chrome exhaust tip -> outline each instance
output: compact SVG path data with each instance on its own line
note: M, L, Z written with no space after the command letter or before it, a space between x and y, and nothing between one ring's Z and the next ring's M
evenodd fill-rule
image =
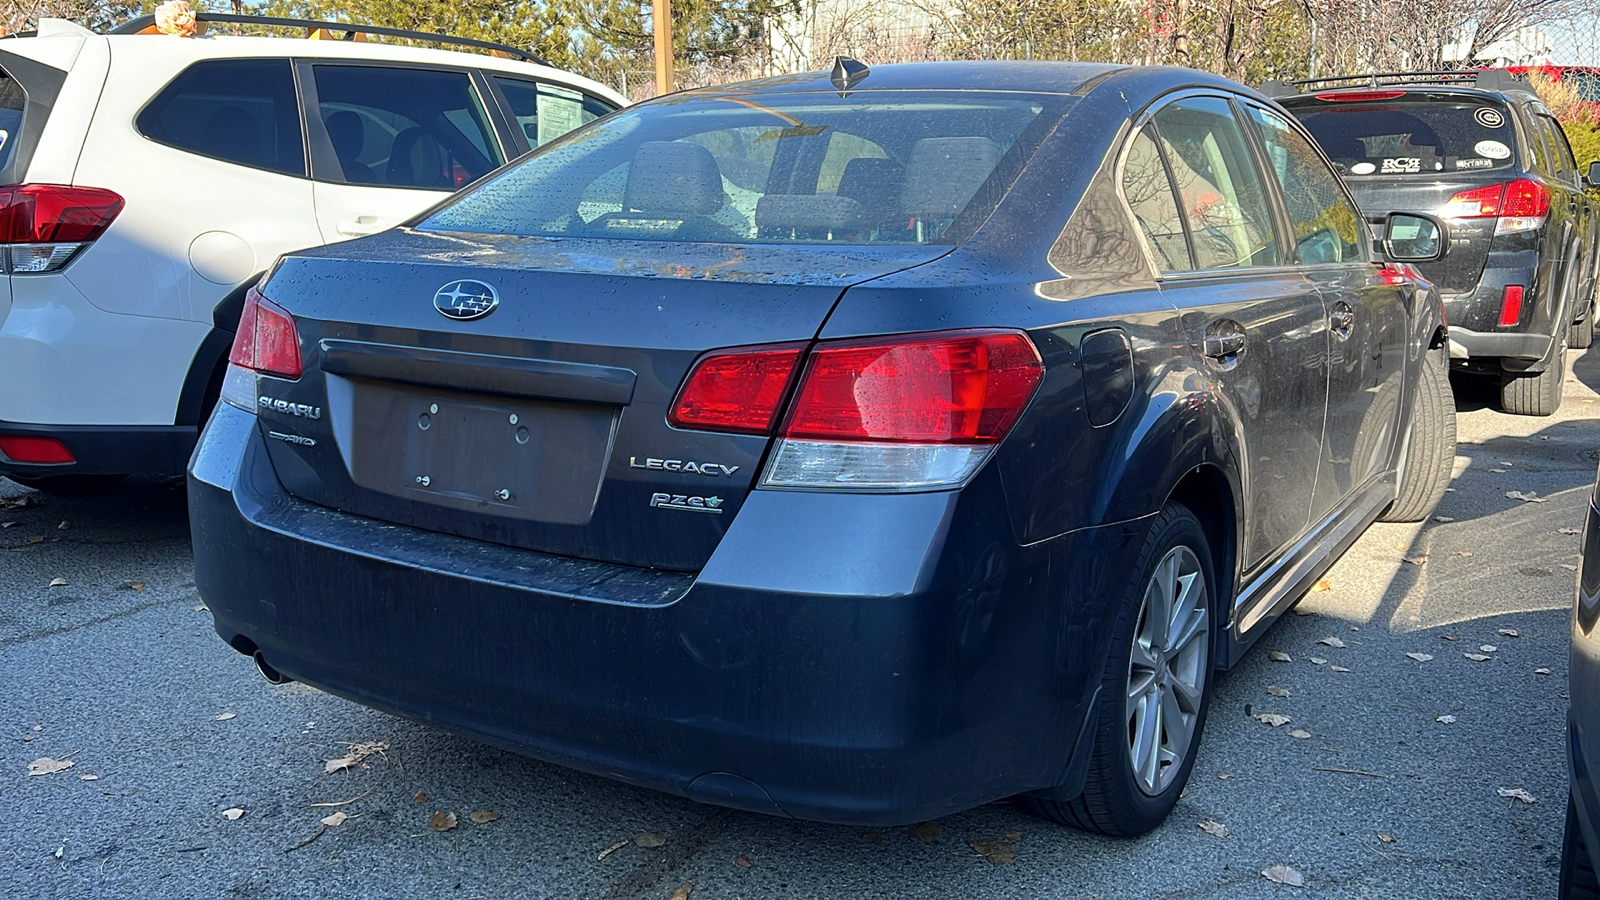
M265 680L274 685L279 685L291 682L293 679L276 670L266 662L264 655L261 651L257 650L252 657L258 670Z

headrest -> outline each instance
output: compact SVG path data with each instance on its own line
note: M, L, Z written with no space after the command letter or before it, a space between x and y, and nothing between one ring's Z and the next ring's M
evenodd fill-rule
M708 215L721 208L725 199L721 176L713 154L703 146L683 141L658 141L641 144L634 153L627 177L623 203L626 209L664 215Z
M759 199L754 217L758 228L847 230L865 226L861 203L849 197L833 195L769 194Z
M998 143L986 136L922 138L913 147L901 196L902 211L910 215L932 218L954 217L967 203L993 171L1003 153Z
M839 195L854 198L874 213L880 215L896 210L903 184L905 171L903 166L891 159L864 157L850 159L843 171L837 189Z

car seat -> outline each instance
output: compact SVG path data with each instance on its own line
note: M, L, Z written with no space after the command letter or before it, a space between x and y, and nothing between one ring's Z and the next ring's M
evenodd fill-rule
M641 144L635 151L629 167L623 194L622 211L603 214L588 224L590 233L612 237L637 237L641 239L732 240L736 238L731 229L711 218L726 202L722 176L712 153L701 145L684 141L654 141Z
M898 203L902 212L915 220L915 239L919 242L935 240L941 236L993 172L1003 153L998 143L982 135L922 138L913 145Z
M266 165L269 161L255 118L240 106L227 106L219 109L208 118L204 131L203 146L207 154L221 159L239 161L251 165Z
M349 110L341 110L326 117L325 126L346 182L358 184L376 184L381 183L376 173L357 158L364 146L365 130L359 114Z
M438 143L421 126L413 126L399 132L393 141L386 172L386 183L392 186L404 186L428 189L452 189L454 186L445 170L443 157Z

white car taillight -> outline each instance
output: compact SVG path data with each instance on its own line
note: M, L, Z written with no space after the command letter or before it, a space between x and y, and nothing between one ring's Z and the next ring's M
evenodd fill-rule
M14 275L43 274L60 270L107 229L125 205L123 198L112 191L96 188L46 184L25 184L0 187L0 243L5 249L3 260L5 272Z
M960 486L980 468L1026 407L1044 374L1036 348L1024 333L1012 331L960 331L820 344L809 354L761 484L768 488L874 491L912 491ZM801 351L793 346L726 351L702 358L686 381L669 419L677 427L769 433Z

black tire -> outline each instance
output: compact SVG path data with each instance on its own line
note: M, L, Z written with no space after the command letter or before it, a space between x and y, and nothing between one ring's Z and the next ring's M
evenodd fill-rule
M1419 522L1430 516L1442 498L1452 478L1456 444L1456 412L1444 354L1440 350L1427 354L1421 367L1414 400L1406 455L1401 472L1397 498L1379 517L1382 522Z
M1102 683L1086 784L1081 794L1072 801L1027 797L1024 804L1036 813L1063 824L1116 837L1135 837L1156 828L1170 814L1192 771L1212 690L1214 640L1217 616L1210 587L1216 571L1204 531L1195 516L1183 505L1171 502L1152 520L1118 613ZM1178 626L1179 638L1164 630L1178 650L1170 656L1153 640L1139 658L1159 661L1144 678L1145 667L1134 665L1133 645L1149 624L1144 614L1150 588L1185 572L1198 575L1187 582L1174 608L1186 610L1189 615ZM1163 757L1168 730L1162 722L1168 698L1190 721L1179 723L1190 735L1176 760ZM1140 726L1152 719L1157 723L1148 730L1156 741L1146 758L1155 762L1144 777L1134 772ZM1142 681L1148 682L1148 691L1131 689ZM1182 679L1183 692L1168 686ZM1182 710L1187 695L1192 710ZM1142 778L1155 789L1140 787Z
M1558 899L1563 900L1600 900L1600 878L1596 872L1577 817L1575 806L1569 795L1560 864Z
M1582 318L1570 324L1567 331L1567 346L1572 349L1587 349L1593 344L1595 322L1592 302L1586 309Z
M1566 371L1565 358L1566 336L1564 332L1557 337L1553 357L1548 363L1544 371L1536 374L1503 374L1501 386L1501 406L1503 411L1510 414L1530 416L1551 416L1561 405Z
M34 476L9 475L5 476L24 486L43 492L64 496L85 496L98 494L110 490L123 481L128 476L115 474L105 475L83 475Z

